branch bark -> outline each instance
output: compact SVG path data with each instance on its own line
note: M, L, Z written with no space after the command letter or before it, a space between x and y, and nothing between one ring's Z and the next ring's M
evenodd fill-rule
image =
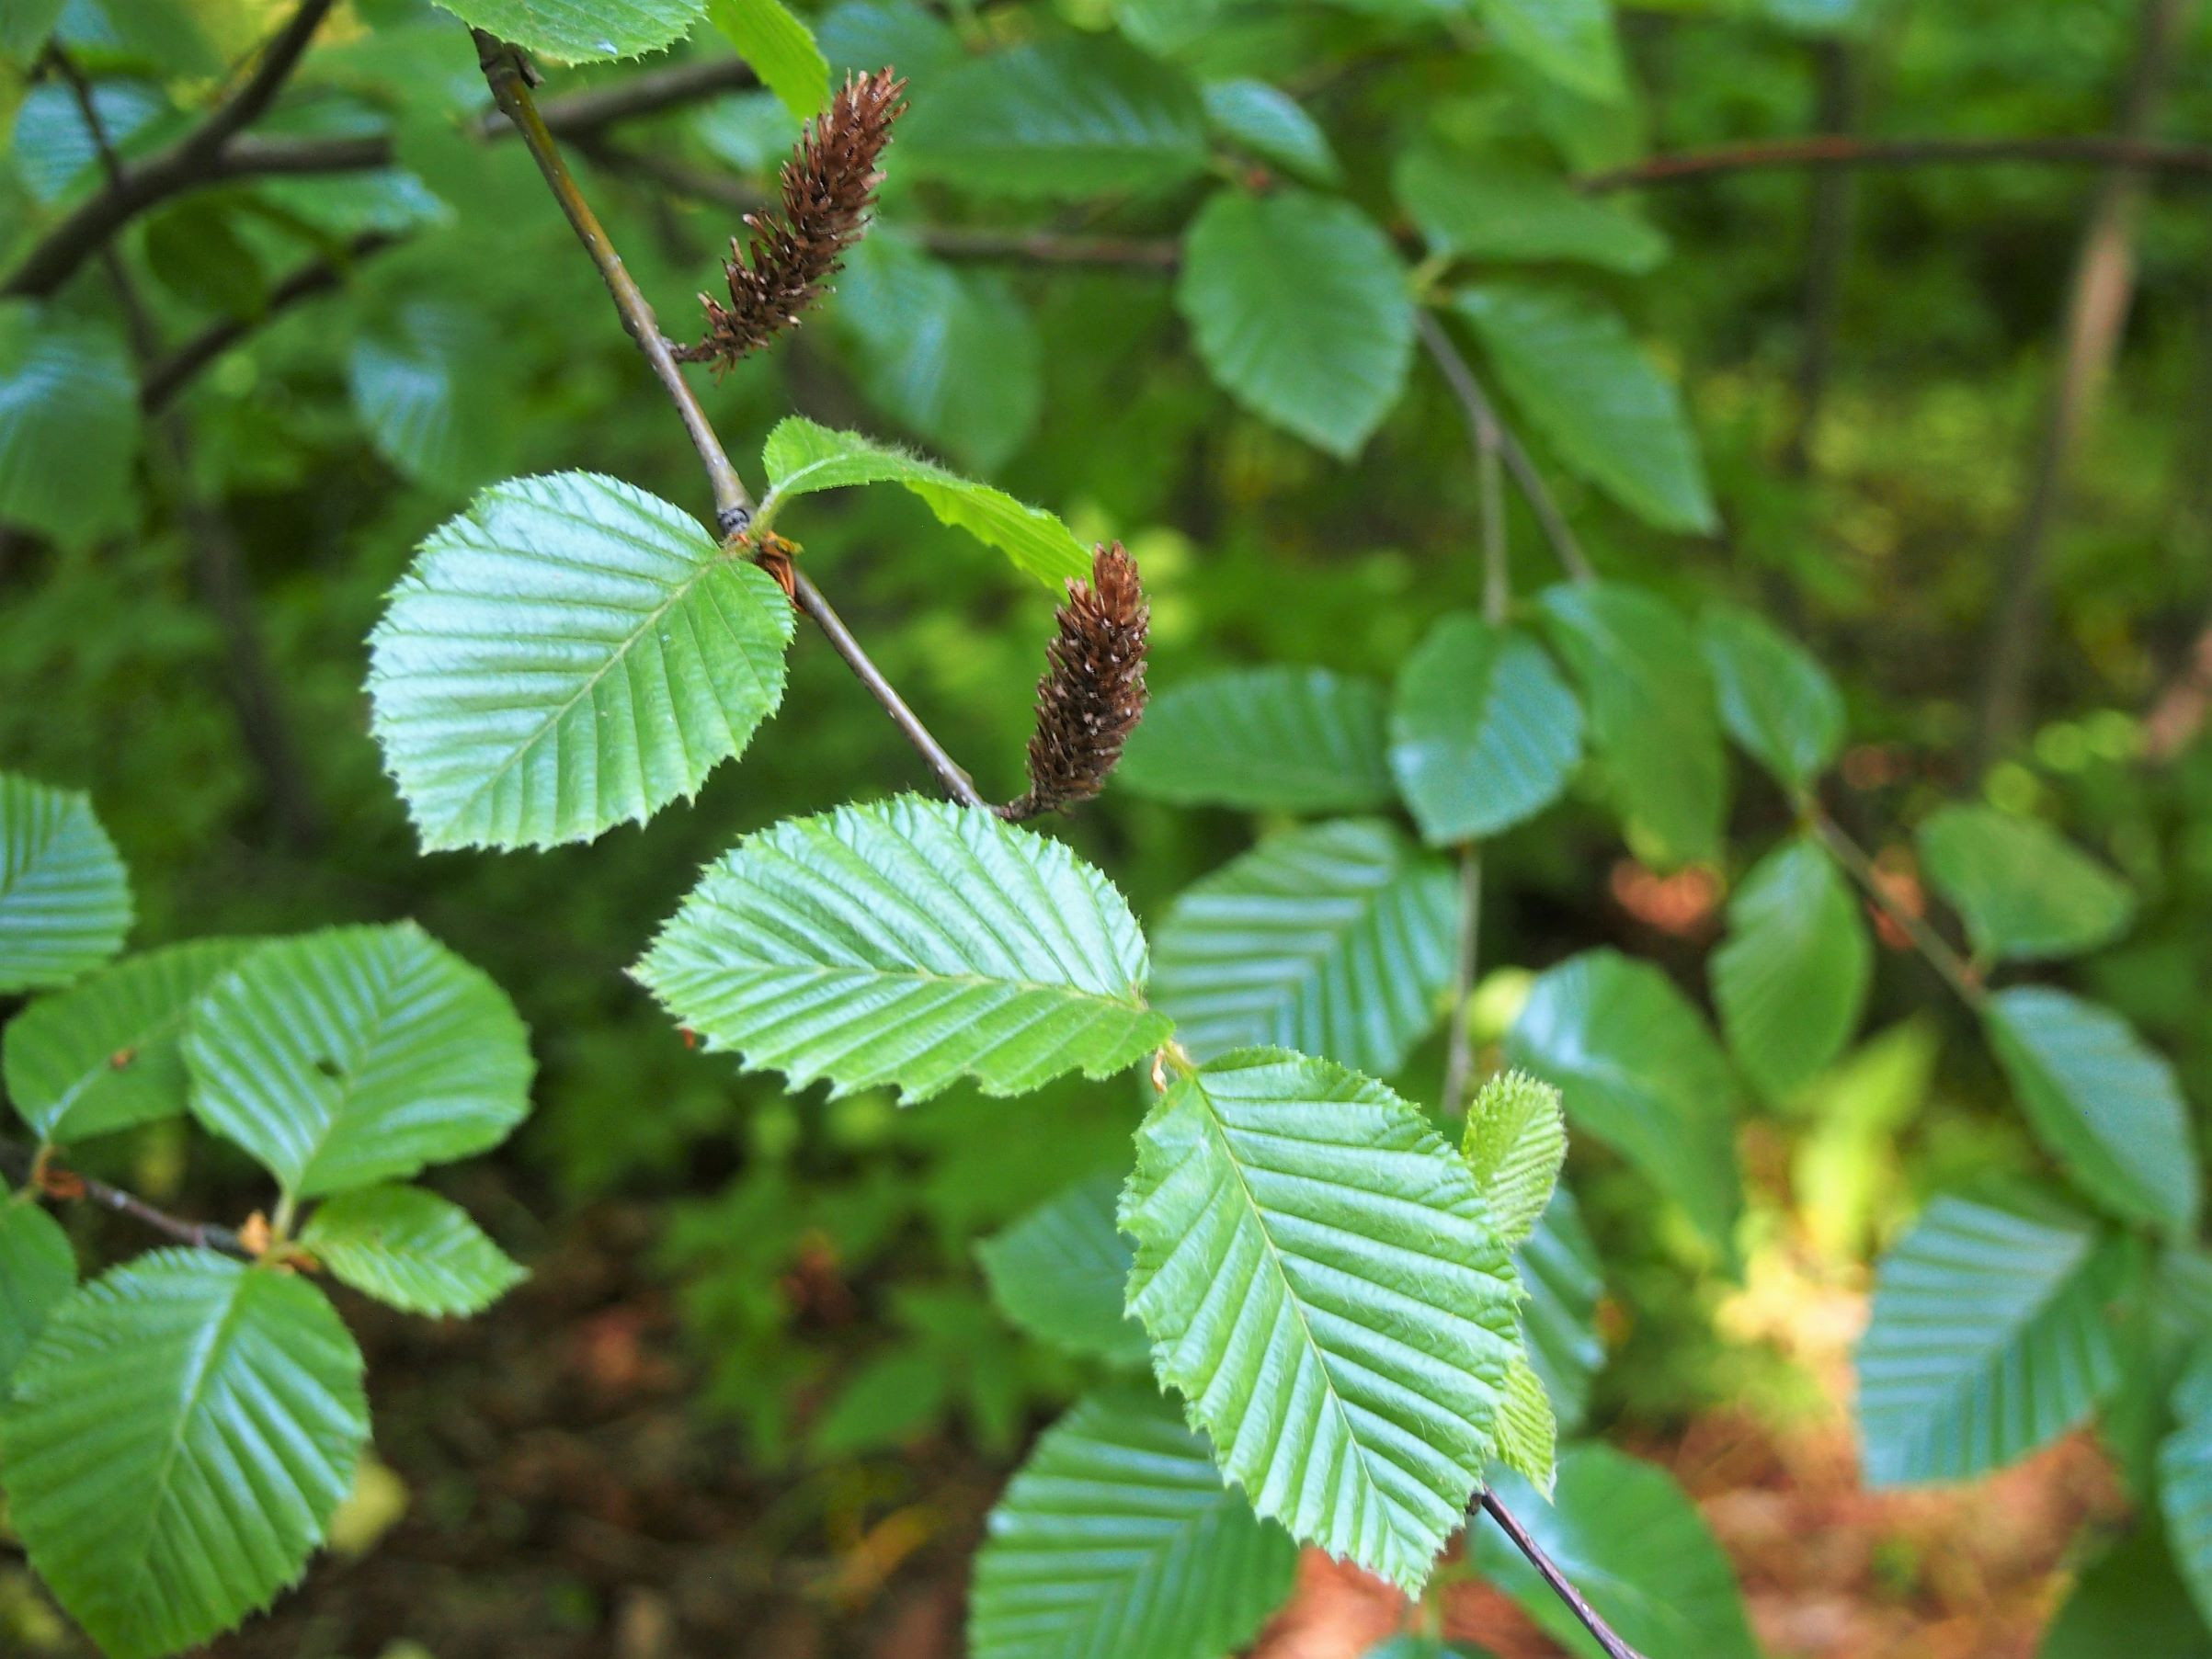
M1913 945L1967 1006L1978 1009L1986 999L1986 992L1975 969L1922 917L1899 901L1867 852L1818 802L1807 801L1805 809L1809 827L1856 884Z
M1480 1506L1601 1646L1609 1659L1643 1659L1642 1655L1615 1633L1491 1491L1486 1489L1477 1500Z
M254 1258L234 1230L214 1223L191 1221L170 1214L122 1188L66 1168L50 1158L42 1160L29 1148L11 1141L0 1141L0 1170L15 1180L32 1184L42 1196L58 1199L78 1198L131 1219L174 1241L249 1260Z
M2065 509L2072 463L2110 370L2132 301L2135 283L2135 248L2142 202L2141 180L2134 173L2114 167L2100 178L2092 195L2073 268L2058 375L2037 443L2027 498L1998 578L1967 776L1978 778L2019 733L2028 714L2029 690L2047 623L2048 549ZM2143 0L2136 51L2119 100L2115 143L2136 143L2153 122L2190 0Z
M1922 137L1892 139L1819 136L1742 143L1661 154L1627 166L1581 176L1578 187L1590 194L1680 184L1744 172L1814 168L1885 169L1912 166L2031 164L2115 168L2137 174L2165 174L2199 181L2212 181L2212 147L2110 135L2057 135L2034 137Z

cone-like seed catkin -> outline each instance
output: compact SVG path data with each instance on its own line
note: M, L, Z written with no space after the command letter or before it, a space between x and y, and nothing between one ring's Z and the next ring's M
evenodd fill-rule
M1018 822L1091 798L1100 792L1146 706L1145 665L1149 614L1135 562L1118 542L1095 549L1092 578L1088 584L1070 579L1066 602L1057 612L1058 633L1048 648L1048 667L1038 685L1036 727L1028 749L1029 791L998 810L1002 817Z
M882 175L877 165L895 122L906 108L902 96L907 84L888 70L849 78L837 93L828 109L814 120L781 170L781 206L746 216L749 246L742 251L735 238L725 266L729 301L727 306L702 293L708 333L699 344L676 348L680 360L711 362L721 371L767 344L818 300L847 251L863 233Z

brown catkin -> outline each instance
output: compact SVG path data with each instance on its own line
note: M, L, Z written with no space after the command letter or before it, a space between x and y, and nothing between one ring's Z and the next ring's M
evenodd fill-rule
M810 126L781 169L781 205L745 217L749 246L742 250L734 237L725 268L729 304L701 293L708 330L701 343L676 348L679 360L710 362L722 371L798 322L801 313L819 299L846 253L863 234L882 176L877 164L891 136L891 126L906 108L902 96L907 84L888 69L849 78Z
M1048 667L1038 685L1036 726L1028 748L1029 791L998 810L1001 816L1015 823L1089 799L1100 792L1146 705L1145 671L1149 614L1135 562L1118 542L1095 548L1091 580L1067 582L1067 602L1057 611L1058 632L1048 648Z

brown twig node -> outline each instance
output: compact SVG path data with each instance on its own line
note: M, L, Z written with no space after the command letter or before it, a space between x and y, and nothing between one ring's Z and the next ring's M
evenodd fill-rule
M729 304L702 293L708 333L699 344L676 348L679 360L712 363L719 372L768 344L819 299L846 253L863 234L883 174L876 165L891 136L891 126L906 108L902 96L907 83L888 69L847 79L826 111L813 121L781 170L780 207L744 216L749 245L742 249L734 237L725 268Z
M1091 581L1069 580L1066 603L1057 611L1058 633L1048 648L1048 667L1038 685L1036 727L1028 748L1029 791L997 810L1001 817L1015 823L1092 798L1100 792L1146 705L1145 672L1149 615L1135 561L1118 543L1095 548Z

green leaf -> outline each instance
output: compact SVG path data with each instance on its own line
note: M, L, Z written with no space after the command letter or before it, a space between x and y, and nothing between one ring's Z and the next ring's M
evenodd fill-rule
M2087 1194L2120 1213L2180 1235L2194 1231L2200 1205L2200 1154L2173 1070L2118 1014L2056 989L2020 985L1992 994L1984 1008L1985 1029L2038 1139Z
M1477 13L1502 49L1568 89L1602 102L1621 101L1628 93L1625 70L1608 0L1478 0Z
M2115 1289L2117 1258L2092 1222L2052 1206L2035 1214L1948 1195L1933 1200L1911 1231L1878 1265L1870 1323L1855 1356L1864 1480L1876 1488L1967 1479L2012 1461L2079 1424L2117 1379L2118 1366L2104 1305Z
M1175 1021L1178 1040L1201 1061L1232 1049L1260 1045L1288 1047L1378 1075L1396 1073L1412 1047L1434 1028L1452 970L1458 909L1456 876L1445 860L1419 849L1392 825L1374 820L1339 820L1277 835L1187 890L1176 902L1159 933L1154 998Z
M2156 1524L2142 1524L2077 1574L2069 1592L2046 1631L2035 1659L2111 1659L2114 1654L2156 1655L2158 1659L2212 1659L2212 1637L2177 1572L2162 1531Z
M707 0L438 0L442 6L471 25L549 59L576 63L634 57L666 46L688 34L703 12Z
M339 1194L318 1206L301 1233L301 1244L341 1282L404 1312L434 1316L469 1315L483 1311L527 1276L460 1207L419 1187L381 1186Z
M1565 178L1518 165L1420 144L1403 153L1393 172L1394 192L1435 253L1486 261L1569 261L1634 275L1648 271L1667 256L1667 238L1641 220L1579 192Z
M143 231L143 251L149 267L167 290L189 303L245 323L262 316L268 299L268 282L253 244L236 228L234 208L220 197L191 196L151 217Z
M1119 1390L1087 1397L1043 1435L990 1516L988 1536L976 1559L967 1651L975 1659L1210 1659L1243 1646L1289 1594L1296 1568L1296 1547L1280 1528L1255 1517L1241 1494L1224 1486L1205 1445L1157 1394Z
M797 1089L827 1077L836 1093L895 1083L908 1101L925 1098L966 1075L995 1096L1025 1093L1070 1070L1102 1078L1126 1068L1167 1040L1170 1023L1145 1005L1146 943L1123 900L1106 879L1055 841L1005 824L988 812L910 797L785 822L746 838L710 869L633 972L680 1023L702 1035L710 1050L735 1050L747 1070L781 1070Z
M52 30L68 0L12 0L4 16L0 16L0 56L26 65L36 58Z
M1517 1247L1528 1238L1550 1203L1567 1152L1567 1133L1561 1096L1555 1087L1520 1072L1507 1071L1488 1078L1468 1107L1461 1150L1488 1204L1495 1227L1508 1246Z
M1010 1322L1025 1333L1071 1353L1098 1358L1117 1366L1144 1364L1150 1349L1143 1329L1124 1312L1123 1292L1134 1259L1133 1249L1115 1226L1115 1207L1120 1183L1112 1174L1100 1174L1072 1184L975 1247L995 1303Z
M1611 582L1554 586L1540 598L1555 643L1583 686L1588 707L1591 738L1617 810L1648 856L1671 865L1717 858L1727 801L1727 764L1716 721L1713 694L1689 627L1670 606L1643 588Z
M1412 814L1431 846L1450 845L1493 835L1535 814L1559 797L1581 757L1581 708L1541 647L1523 634L1492 626L1472 613L1454 613L1440 619L1400 670L1390 721L1390 766Z
M831 100L829 64L807 25L777 0L705 0L708 18L794 117L804 120L826 109Z
M1016 565L1050 584L1089 577L1091 557L1061 520L1048 512L1023 505L995 488L964 480L924 460L850 432L831 430L800 417L786 417L772 430L764 449L764 463L771 487L754 521L765 529L789 499L830 489L882 483L896 483L921 498L941 522L963 529L1007 553Z
M1711 534L1718 526L1695 436L1674 384L1660 375L1614 312L1568 290L1500 281L1461 291L1454 306L1474 326L1503 389L1568 466L1648 522L1662 528Z
M1732 1135L1736 1088L1726 1060L1697 1012L1659 970L1606 949L1579 954L1539 976L1505 1041L1507 1061L1558 1085L1571 1124L1616 1148L1675 1200L1726 1257L1733 1255L1732 1234L1741 1199Z
M1556 1416L1541 1379L1525 1353L1515 1353L1509 1369L1497 1433L1497 1461L1527 1480L1548 1498L1555 1487L1558 1431Z
M2212 1623L2212 1416L2201 1416L2176 1428L2161 1444L2158 1458L2160 1504L2171 1539L2173 1557L2201 1618Z
M505 995L491 980L409 923L330 929L259 947L205 992L192 1015L183 1051L191 1079L189 1110L203 1126L245 1150L296 1199L413 1176L426 1165L460 1159L499 1144L528 1112L531 1067L527 1031Z
M1760 1650L1750 1628L1731 1565L1689 1498L1666 1471L1608 1447L1589 1443L1569 1449L1559 1458L1556 1488L1549 1505L1513 1474L1497 1480L1497 1493L1543 1551L1625 1642L1643 1653L1713 1659L1757 1659ZM1593 1641L1499 1529L1488 1524L1471 1528L1472 1558L1479 1572L1511 1595L1546 1633L1576 1655L1600 1655Z
M88 795L48 787L14 774L0 773L0 995L64 984L110 958L120 949L133 915L127 876L115 847L95 817Z
M1327 187L1342 184L1342 169L1323 131L1292 97L1261 81L1236 79L1209 83L1201 89L1206 119L1214 130L1264 161L1271 162L1307 183Z
M1596 1312L1603 1289L1596 1249L1589 1237L1571 1191L1562 1184L1555 1187L1550 1204L1514 1256L1515 1268L1528 1294L1520 1312L1527 1356L1542 1381L1563 1431L1573 1432L1586 1415L1592 1380L1604 1365L1605 1348L1596 1330Z
M97 324L70 320L48 309L24 303L0 303L0 519L72 543L116 521L118 504L128 502L140 425L135 382L122 341L112 331Z
M40 1578L110 1659L148 1659L202 1642L262 1606L297 1577L348 1489L369 1427L360 1355L330 1304L303 1279L198 1250L157 1250L108 1273L60 1303L16 1373L12 1397L0 1412L0 1460L7 1470L11 1523Z
M1031 314L1003 279L990 273L963 273L926 255L884 225L859 244L838 280L838 319L859 349L861 391L877 408L976 471L993 471L1019 449L1035 426L1043 400L1043 352Z
M572 472L514 480L489 489L426 541L371 638L375 731L426 847L544 846L587 839L695 792L713 764L737 755L781 699L792 611L770 576L744 560L724 553L699 523L674 506L607 477Z
M1226 1056L1174 1082L1139 1129L1137 1162L1123 1200L1122 1224L1137 1241L1128 1302L1153 1335L1155 1370L1212 1437L1219 1461L1262 1515L1280 1519L1295 1535L1415 1591L1462 1518L1488 1457L1514 1346L1512 1270L1467 1168L1415 1108L1376 1083L1322 1060L1257 1049Z
M1872 946L1857 903L1824 848L1803 836L1782 845L1752 869L1727 904L1728 937L1708 963L1714 996L1726 1040L1747 1077L1771 1100L1793 1096L1836 1060L1860 1025L1872 972Z
M97 146L73 88L57 76L29 85L14 115L11 170L37 203L50 207L94 179L102 165ZM142 79L98 80L92 87L92 101L103 131L123 157L131 155L134 139L173 108L158 87Z
M346 370L355 409L377 452L405 477L454 491L469 486L495 469L506 446L503 430L506 405L494 375L498 335L487 319L464 308L433 300L409 301L380 326L361 329L352 339Z
M0 1194L0 1403L7 1398L8 1383L18 1363L35 1343L51 1311L76 1285L76 1263L69 1240L57 1221L23 1197Z
M1415 307L1404 268L1387 236L1347 201L1290 188L1258 197L1225 190L1212 197L1187 229L1175 301L1191 326L1196 351L1214 378L1245 407L1342 460L1351 460L1397 401L1405 385L1414 341Z
M16 1110L45 1142L70 1143L154 1119L179 1115L186 1109L187 1080L180 1045L190 1008L204 989L253 949L246 941L210 940L172 946L131 958L98 972L62 994L37 1001L7 1028L5 1040L5 1081Z
M950 25L914 0L846 0L823 17L816 35L834 71L866 74L889 64L921 85L936 86L966 58L959 36Z
M1204 115L1198 93L1180 73L1118 41L1094 37L1026 44L966 62L936 85L902 126L899 151L918 173L982 192L1022 198L1067 198L1163 188L1199 175L1206 166Z
M1924 869L1939 892L1959 912L1978 954L2001 960L2055 959L2095 949L2124 932L2134 916L2135 898L2126 883L2041 824L1982 806L1955 805L1940 809L1921 824L1915 835Z
M1375 681L1315 669L1271 667L1220 673L1158 692L1129 741L1114 780L1135 793L1178 804L1226 806L1256 812L1318 812L1380 809L1393 804L1397 794L1385 759L1385 691Z
M1835 760L1845 734L1843 698L1826 670L1809 653L1755 613L1731 606L1709 606L1699 619L1699 642L1716 690L1721 720L1729 734L1781 784L1792 792L1807 790Z

